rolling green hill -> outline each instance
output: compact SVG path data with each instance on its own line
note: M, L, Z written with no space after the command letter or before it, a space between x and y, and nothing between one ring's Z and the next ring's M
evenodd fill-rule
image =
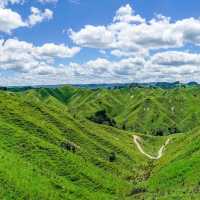
M168 89L170 90L155 88L157 89L149 88L134 88L130 89L125 88L113 90L81 90L77 91L75 95L71 97L68 106L70 112L86 118L92 116L97 112L105 109L108 115L112 119L116 121L116 127L131 131L136 131L147 134L156 135L165 135L189 131L195 126L200 126L200 87L189 87L187 88L182 88Z
M54 200L65 199L69 200L84 199L93 200L154 199L200 199L200 179L198 167L200 163L199 157L200 149L200 128L198 128L200 121L200 87L179 88L164 90L165 89L141 88L101 89L92 90L76 88L69 86L55 88L41 88L18 92L0 91L0 199L13 199ZM141 154L133 141L132 134L140 135L143 140L141 144L145 151L154 156L167 138L171 138L162 158L158 160L151 160Z

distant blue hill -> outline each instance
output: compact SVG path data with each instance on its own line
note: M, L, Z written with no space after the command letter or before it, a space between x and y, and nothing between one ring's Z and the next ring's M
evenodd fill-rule
M171 89L179 87L185 87L198 86L200 85L196 82L183 83L176 81L178 82L160 82L142 83L124 83L100 84L76 84L72 85L72 86L80 88L97 89L105 88L108 89L130 88L137 88L135 87L142 88L154 88ZM58 88L63 86L66 84L62 84L58 85L46 85L28 86L12 86L6 87L0 86L0 90L4 90L16 92L20 91L24 91L32 89L41 88Z

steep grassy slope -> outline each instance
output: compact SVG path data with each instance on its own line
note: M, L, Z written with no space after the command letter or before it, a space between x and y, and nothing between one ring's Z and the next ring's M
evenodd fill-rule
M111 127L103 126L81 119L75 119L69 114L65 105L50 95L42 101L36 96L30 99L30 94L26 95L4 92L0 92L0 133L1 137L0 144L0 199L57 199L123 199L130 190L132 186L130 181L138 168L142 172L147 163L145 159L140 157L140 154L134 150L130 134ZM75 152L67 150L63 144L67 144L70 142L75 145ZM116 159L113 163L109 161L109 157L113 151L116 155Z
M149 189L146 195L145 194L145 199L150 199L158 197L163 200L174 199L200 199L200 172L199 168L200 160L200 132L198 128L188 133L177 135L172 137L171 144L169 145L165 154L155 165L151 173L150 177L147 181L145 187Z
M66 86L61 88L51 89L44 88L15 93L3 91L0 94L0 199L25 199L46 200L69 199L73 200L82 199L94 200L129 199L199 199L200 187L199 170L200 132L198 127L200 120L200 89L196 87L167 90L157 89L146 89L142 88L109 90L105 89L94 90L73 88ZM167 137L173 137L161 160L151 161L139 152L132 139L133 134L139 135L144 139L141 143L145 151L154 156ZM89 118L104 109L109 118L116 121L116 127L107 126L92 122ZM155 137L151 135L165 135L180 131L185 133Z
M147 88L133 88L127 89L127 88L112 90L80 90L68 100L69 111L79 116L88 117L92 116L97 112L101 110L105 110L110 118L116 121L116 127L127 130L156 135L163 135L189 131L192 128L200 125L200 87L190 87L188 88L177 88L168 90Z

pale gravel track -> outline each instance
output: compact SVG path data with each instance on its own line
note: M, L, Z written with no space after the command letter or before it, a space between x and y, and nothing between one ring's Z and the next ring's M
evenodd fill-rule
M145 152L141 146L139 142L141 141L141 138L139 136L135 135L133 135L133 140L137 147L140 152L144 155L150 159L157 160L159 159L163 156L163 152L168 144L169 144L170 140L169 138L167 139L164 145L162 145L158 152L158 155L157 156L153 156Z

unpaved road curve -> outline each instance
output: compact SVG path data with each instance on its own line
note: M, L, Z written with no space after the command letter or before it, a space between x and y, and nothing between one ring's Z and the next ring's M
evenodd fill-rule
M167 139L164 145L162 145L158 152L158 155L156 156L152 156L145 152L141 146L140 144L141 138L139 136L135 135L133 135L133 140L137 147L140 152L150 159L157 160L161 158L163 154L163 152L168 144L169 144L170 140L171 139Z

